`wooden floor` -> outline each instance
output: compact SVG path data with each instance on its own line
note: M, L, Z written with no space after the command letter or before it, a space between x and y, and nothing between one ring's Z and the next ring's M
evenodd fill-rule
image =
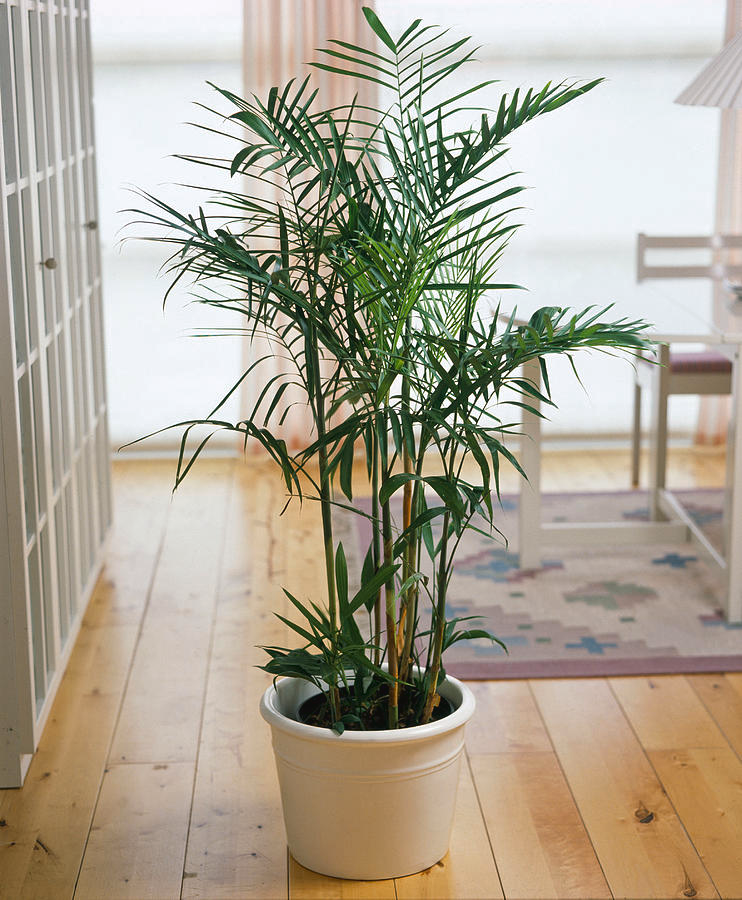
M348 883L320 877L300 868L287 856L267 727L258 717L256 704L269 678L253 667L262 659L255 645L283 639L282 626L268 611L282 605L280 585L307 595L322 577L316 539L317 507L292 508L279 520L282 490L260 466L206 461L171 501L172 463L126 463L116 465L116 524L108 563L96 591L40 747L22 789L0 791L0 898L101 899L115 898L377 898L676 898L742 898L742 675L488 682L474 684L479 707L470 729L450 855L430 871L394 882ZM544 469L545 489L622 489L629 483L625 453L546 454ZM674 453L671 476L675 485L722 484L723 472L719 451Z

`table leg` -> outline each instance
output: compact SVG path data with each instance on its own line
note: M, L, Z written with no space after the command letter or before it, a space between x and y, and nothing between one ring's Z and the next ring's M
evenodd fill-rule
M541 561L541 419L533 413L523 410L520 462L528 477L528 481L521 481L519 515L519 548L521 569L529 569L540 568ZM523 376L539 390L541 385L540 368L538 358L523 364ZM528 403L536 409L540 406L534 398L528 398Z
M726 613L729 622L742 622L742 489L742 442L740 406L742 402L742 366L738 349L733 360L731 420L727 452L727 474L726 539L725 554L727 562L727 594Z
M651 520L655 521L667 519L659 506L659 492L665 485L667 442L667 406L670 371L669 366L669 346L661 343L658 347L658 365L653 367L651 396L652 406L649 439L649 515Z

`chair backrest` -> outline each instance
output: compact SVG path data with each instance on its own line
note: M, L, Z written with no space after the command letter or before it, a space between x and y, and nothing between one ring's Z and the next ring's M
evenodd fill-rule
M709 249L715 252L715 258L723 251L742 249L742 235L731 235L717 234L709 236L650 236L640 232L637 236L637 252L636 256L637 266L636 276L638 282L651 278L710 278L716 280L742 278L742 265L728 261L714 262L707 265L655 265L646 263L646 251L652 249Z

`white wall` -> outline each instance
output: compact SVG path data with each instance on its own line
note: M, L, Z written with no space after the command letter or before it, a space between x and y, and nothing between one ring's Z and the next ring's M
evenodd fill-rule
M179 181L193 181L204 174L171 157L175 153L219 153L219 141L185 123L208 119L194 104L212 104L216 96L207 81L241 92L241 3L237 0L215 0L208 5L212 15L204 15L203 3L136 0L125 5L92 0L91 17L93 40L100 213L111 435L114 448L177 421L205 416L239 375L242 353L239 338L196 339L190 335L205 327L231 324L208 315L204 309L193 304L184 289L173 294L164 312L161 303L169 281L157 273L166 255L163 246L121 239L148 229L125 227L135 216L121 210L141 204L132 188L145 189L189 210L193 205L192 193L173 184ZM135 448L145 451L173 444L177 432L170 432Z

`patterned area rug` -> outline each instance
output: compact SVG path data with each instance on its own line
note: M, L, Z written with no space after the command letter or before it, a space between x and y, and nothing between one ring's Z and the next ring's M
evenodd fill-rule
M648 674L742 670L742 624L727 624L722 613L723 592L720 571L692 544L664 544L544 547L541 569L520 570L517 543L517 498L504 497L501 530L512 539L507 548L472 531L462 540L450 589L449 615L479 615L487 628L505 642L509 653L482 640L457 644L447 652L447 670L461 678L473 679ZM647 520L647 494L639 492L600 494L543 495L543 520L581 522ZM677 494L683 505L716 546L721 546L721 491L688 491Z

